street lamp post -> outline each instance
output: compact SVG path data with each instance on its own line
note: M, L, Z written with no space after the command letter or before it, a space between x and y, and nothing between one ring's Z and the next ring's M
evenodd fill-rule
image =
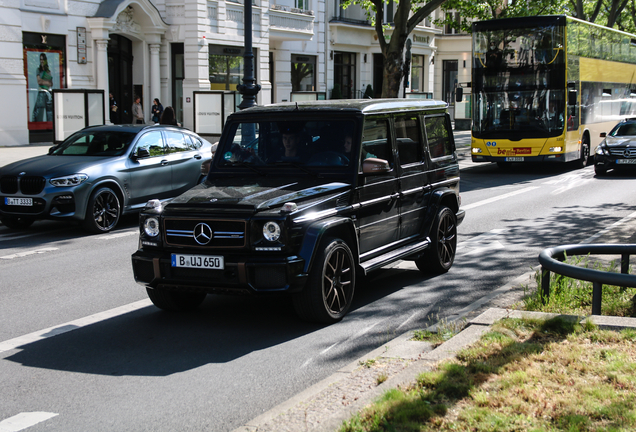
M255 83L253 60L254 56L252 46L252 0L244 0L244 48L245 50L243 55L244 59L244 75L242 79L243 84L237 85L237 89L242 96L242 101L238 108L242 110L257 105L256 100L256 96L262 87Z

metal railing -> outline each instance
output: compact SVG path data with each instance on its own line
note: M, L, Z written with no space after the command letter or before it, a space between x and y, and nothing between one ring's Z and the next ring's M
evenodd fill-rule
M575 279L593 282L592 315L601 315L602 291L603 284L624 287L636 287L636 275L629 275L629 265L630 255L636 254L636 244L582 244L580 245L565 245L543 250L539 256L539 262L542 266L541 285L543 302L546 302L550 295L550 272ZM607 272L598 270L583 268L565 263L565 258L578 255L621 255L621 273Z

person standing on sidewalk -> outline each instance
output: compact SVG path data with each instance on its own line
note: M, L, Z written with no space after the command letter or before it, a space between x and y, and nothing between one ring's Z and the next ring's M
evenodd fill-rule
M135 102L132 107L132 111L134 122L137 124L144 124L144 116L143 109L140 102L140 98L141 97L137 96L135 98Z
M154 98L153 105L151 110L152 118L152 122L155 123L159 123L164 109L158 98Z

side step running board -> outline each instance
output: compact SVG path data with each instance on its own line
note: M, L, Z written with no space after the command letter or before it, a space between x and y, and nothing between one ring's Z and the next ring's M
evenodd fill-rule
M429 237L427 239L418 243L405 246L402 247L387 253L373 258L360 264L363 270L365 275L372 271L404 258L418 253L423 251L429 247L431 243Z

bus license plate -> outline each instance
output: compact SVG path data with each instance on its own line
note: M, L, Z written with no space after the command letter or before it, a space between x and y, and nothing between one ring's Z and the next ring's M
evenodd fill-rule
M636 159L617 159L616 162L618 164L636 164Z
M524 157L507 157L505 158L506 162L522 162L524 161Z
M224 269L224 256L189 255L179 254L171 254L171 266L174 267L198 268L205 269Z
M5 197L5 205L16 206L33 206L33 202L32 198L13 198Z

